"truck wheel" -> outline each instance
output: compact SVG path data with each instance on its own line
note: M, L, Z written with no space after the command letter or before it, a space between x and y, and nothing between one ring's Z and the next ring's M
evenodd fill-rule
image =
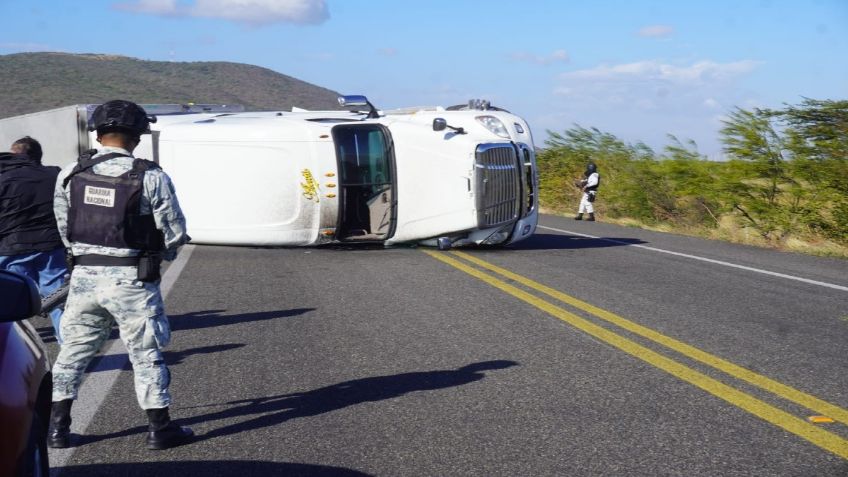
M452 248L452 243L449 237L441 237L437 239L437 245L438 249L444 251L448 250Z

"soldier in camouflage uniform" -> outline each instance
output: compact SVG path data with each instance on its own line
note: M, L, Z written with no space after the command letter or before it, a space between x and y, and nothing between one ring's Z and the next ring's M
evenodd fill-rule
M583 220L583 212L588 213L587 221L595 221L594 209L593 204L595 200L600 181L600 176L597 170L597 166L592 162L588 162L586 170L584 174L584 178L575 184L582 190L582 196L578 210L578 214L573 218L576 220Z
M116 323L133 367L137 401L149 418L148 449L164 449L185 442L193 435L190 429L178 426L170 420L168 409L171 401L169 390L170 374L160 350L170 342L170 329L159 285L159 257L169 260L176 258L178 247L189 241L184 218L169 176L153 163L136 159L131 155L143 133L149 132L149 122L154 121L135 103L116 100L101 105L93 113L89 128L96 131L102 147L65 168L58 176L54 199L54 210L61 238L73 253L75 262L62 323L63 344L53 367L53 407L48 445L57 448L69 447L71 405L77 394L85 369L109 336L112 324Z

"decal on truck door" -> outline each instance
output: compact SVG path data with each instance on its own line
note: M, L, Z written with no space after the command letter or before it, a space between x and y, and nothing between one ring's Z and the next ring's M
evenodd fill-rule
M320 202L318 191L318 184L314 177L309 169L303 169L301 173L305 181L300 184L303 191L303 196L310 200L315 200L315 202Z

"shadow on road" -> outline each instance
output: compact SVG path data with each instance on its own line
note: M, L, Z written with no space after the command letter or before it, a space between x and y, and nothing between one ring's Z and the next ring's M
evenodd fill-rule
M188 313L186 314L169 316L172 331L205 328L267 320L297 316L315 310L315 308L295 308L295 309L227 315L221 315L227 310L208 310Z
M261 415L251 419L215 429L198 437L199 441L277 425L292 419L322 414L365 402L379 401L398 397L411 392L434 390L463 385L485 378L484 371L502 369L517 365L514 361L497 360L471 364L454 370L442 370L406 373L353 380L305 392L227 402L232 407L220 411L179 420L183 425L244 416Z
M221 315L227 310L209 310L169 316L172 331L205 328L267 320L297 316L315 310L315 308L294 308L296 309L249 313L234 315ZM52 325L35 328L39 335L45 343L56 342ZM119 338L117 327L113 325L109 339L115 339Z
M209 460L206 461L158 462L112 463L66 466L61 468L61 477L94 477L98 476L121 477L147 477L151 476L164 477L183 477L188 475L228 477L265 476L331 477L371 477L369 474L345 468L308 464L229 460L217 461Z
M509 249L516 250L560 250L614 247L649 243L642 240L633 238L619 238L613 237L591 238L568 235L546 234L542 234L536 233L527 239L506 247Z
M163 354L166 364L170 366L182 363L185 358L192 355L215 353L243 347L246 344L234 343L192 348L180 351L164 351ZM100 372L116 370L132 370L126 352L121 354L100 356L99 359L94 360L87 370L87 372Z
M463 385L485 378L484 371L502 369L518 365L517 361L495 360L467 365L454 370L441 370L406 373L353 380L305 392L233 401L212 406L229 406L225 410L184 418L180 417L189 409L210 406L181 407L174 419L181 425L189 425L245 416L262 415L245 421L221 427L196 437L195 442L239 433L280 424L292 419L318 415L361 403L385 400L401 396L410 392L434 390ZM71 447L77 447L109 439L142 434L148 429L145 425L101 435L71 435ZM273 475L314 475L310 474L268 474ZM213 473L200 475L231 475ZM62 476L68 475L63 471Z

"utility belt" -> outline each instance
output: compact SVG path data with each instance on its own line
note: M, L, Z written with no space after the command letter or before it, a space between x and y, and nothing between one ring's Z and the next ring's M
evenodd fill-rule
M161 279L161 265L163 258L162 252L144 252L140 255L131 257L122 257L92 254L75 256L71 258L72 263L68 264L70 268L77 266L135 267L137 267L137 279L146 282L153 282Z

